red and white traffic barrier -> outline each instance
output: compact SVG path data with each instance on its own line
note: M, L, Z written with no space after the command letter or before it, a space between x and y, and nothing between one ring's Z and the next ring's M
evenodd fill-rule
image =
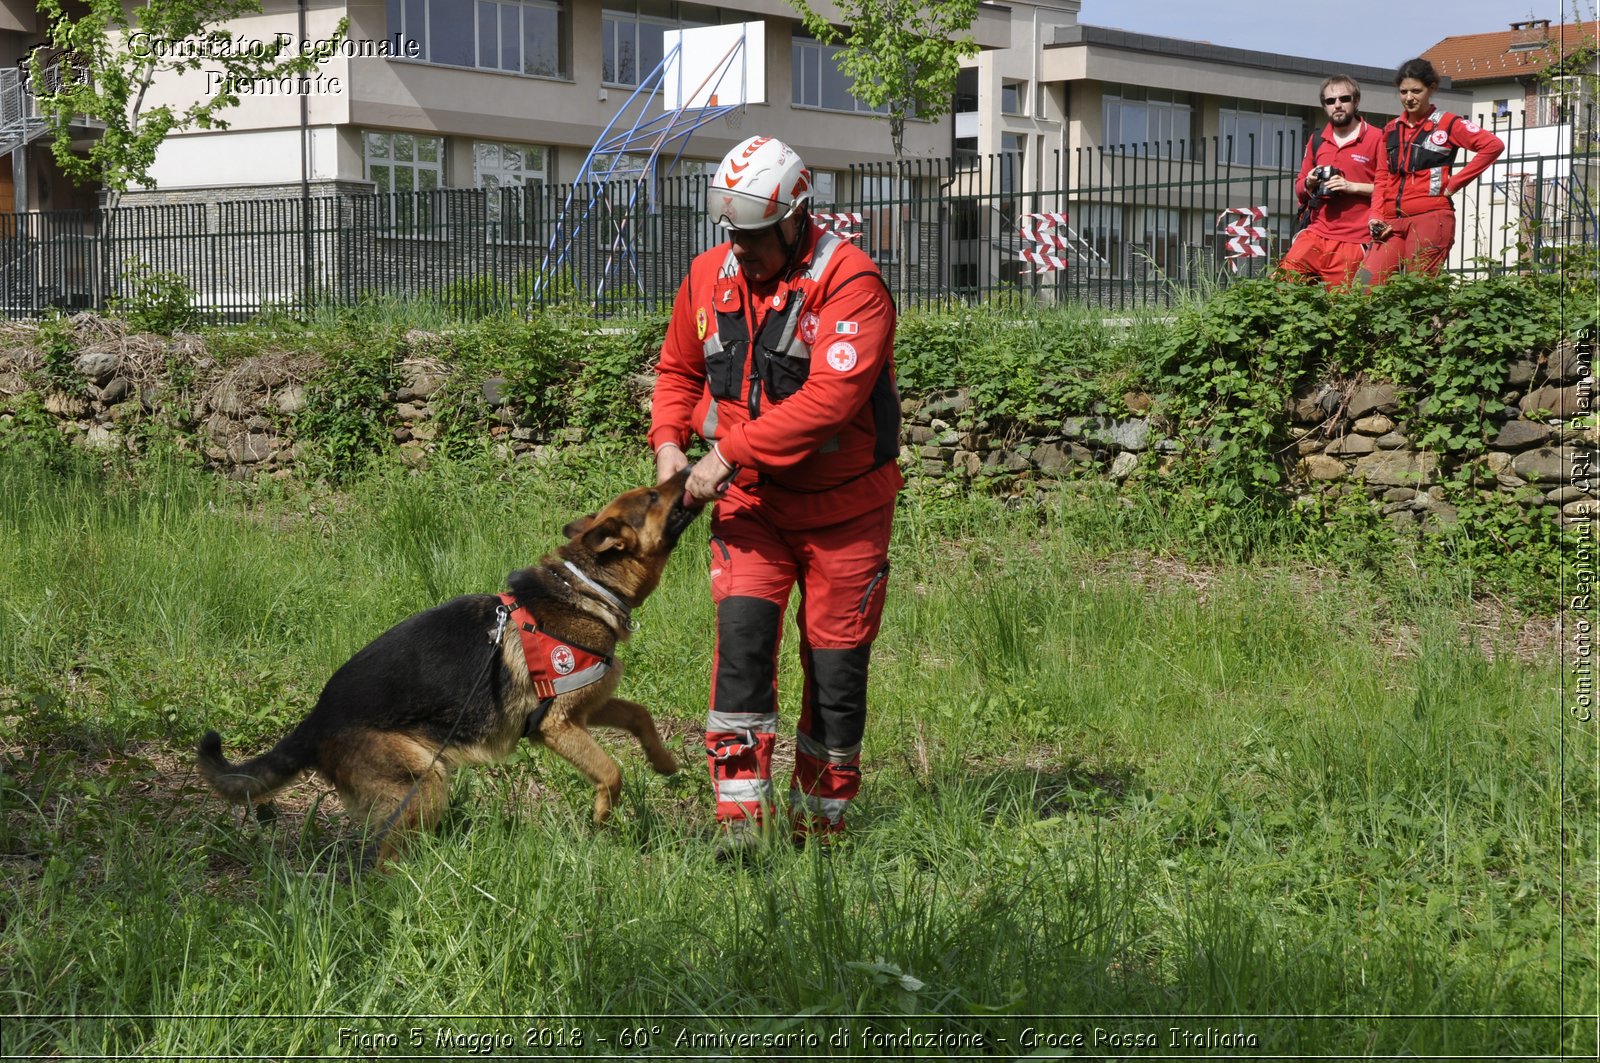
M1267 219L1269 209L1265 206L1249 207L1226 208L1219 213L1218 222L1223 234L1231 238L1225 243L1230 253L1226 260L1233 271L1238 272L1240 258L1266 257L1267 253L1260 242L1268 238L1268 231L1265 226L1252 224ZM1236 216L1242 220L1232 222L1225 221L1231 216Z
M860 212L824 212L812 214L813 219L822 224L825 229L848 240L860 240L864 234L859 231L852 231L852 227L863 225L866 215Z
M1068 268L1068 260L1050 252L1070 249L1071 243L1067 237L1056 231L1057 227L1065 229L1069 221L1067 212L1042 212L1020 215L1019 220L1019 234L1023 241L1039 245L1034 248L1024 247L1019 252L1020 261L1033 264L1034 269L1022 271L1042 274Z

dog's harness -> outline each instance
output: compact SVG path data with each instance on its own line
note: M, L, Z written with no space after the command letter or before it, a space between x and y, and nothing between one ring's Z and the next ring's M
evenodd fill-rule
M508 591L499 595L502 607L509 610L509 620L519 635L534 690L540 701L526 721L523 736L532 738L538 735L543 719L557 696L589 686L601 680L612 668L612 656L555 637L540 627L536 617Z

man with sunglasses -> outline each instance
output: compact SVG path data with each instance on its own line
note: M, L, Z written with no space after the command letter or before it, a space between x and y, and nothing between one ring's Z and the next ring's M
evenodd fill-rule
M1369 234L1367 224L1381 144L1381 131L1368 124L1359 113L1360 87L1347 75L1336 75L1324 81L1318 94L1329 123L1309 140L1296 183L1302 227L1278 268L1286 274L1303 279L1318 279L1329 287L1349 285L1362 263Z
M893 361L896 309L882 276L866 252L810 220L811 175L791 147L762 135L739 144L722 160L707 190L708 213L731 239L696 257L679 289L657 367L649 438L660 482L689 466L690 434L702 436L711 450L692 465L686 492L699 502L713 502L710 577L718 625L705 741L720 830L718 855L739 855L775 832L772 770L778 720L777 657L783 617L792 588L799 587L798 627L803 684L789 799L789 829L795 842L838 833L860 782L860 748L865 725L868 661L884 605L891 521L903 479L898 467L900 410Z

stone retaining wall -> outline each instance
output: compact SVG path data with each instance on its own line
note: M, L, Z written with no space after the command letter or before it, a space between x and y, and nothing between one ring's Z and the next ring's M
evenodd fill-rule
M1295 394L1284 414L1282 463L1289 487L1303 497L1331 490L1363 490L1394 524L1450 523L1457 517L1439 481L1452 467L1440 454L1418 448L1411 437L1419 396L1406 394L1389 383L1324 383ZM966 390L954 390L907 401L903 463L927 475L1042 477L1095 474L1123 484L1141 473L1165 473L1182 447L1152 407L1158 404L1147 394L1129 393L1123 403L1136 415L1118 418L1096 413L1065 418L1054 430L1011 430L1002 435L976 411ZM1494 397L1496 431L1484 460L1499 492L1568 526L1600 516L1596 462L1600 439L1595 413L1591 349L1568 343L1546 358L1520 360L1512 365L1503 391Z
M211 466L235 478L291 476L308 451L291 430L321 360L312 354L252 358L222 367L191 337L124 336L107 322L86 316L74 320L80 351L71 365L83 384L78 394L47 392L42 406L67 436L91 450L136 448L139 421L163 414ZM1096 475L1125 485L1170 470L1182 447L1159 414L1159 400L1136 392L1123 397L1132 417L1091 411L1039 429L997 425L985 419L965 389L905 398L902 463L912 475L1006 478L1017 492L1042 479ZM1363 491L1395 524L1449 523L1456 515L1439 482L1450 463L1414 444L1411 432L1418 396L1401 393L1391 384L1358 382L1319 385L1296 394L1284 412L1280 457L1290 489L1304 497L1327 491ZM1485 460L1499 492L1568 525L1600 516L1595 465L1600 436L1593 410L1592 351L1568 344L1547 358L1516 362L1496 402L1496 431ZM448 364L421 355L402 361L389 422L395 444L408 465L425 465L440 433L435 401L453 381ZM509 460L538 461L550 448L580 440L583 432L569 428L543 439L505 402L503 379L471 383L485 432ZM13 324L0 333L0 424L14 419L19 396L40 384L42 359L27 324ZM413 333L407 344L416 352L438 350L439 336ZM647 403L649 378L632 381L637 401ZM176 388L168 367L182 364L190 380Z

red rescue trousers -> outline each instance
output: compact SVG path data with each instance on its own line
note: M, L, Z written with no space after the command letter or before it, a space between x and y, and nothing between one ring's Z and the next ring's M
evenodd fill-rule
M783 616L792 587L799 586L800 600L796 616L804 681L790 796L791 826L798 835L840 831L846 808L860 787L860 747L865 726L868 661L881 619L888 573L888 546L895 503L827 527L799 530L776 527L755 508L726 513L720 504L711 521L711 588L718 615L714 675L706 729L707 762L716 793L718 821L762 820L775 804L771 765L778 721L777 656Z
M1329 287L1347 286L1362 265L1365 249L1361 243L1336 240L1308 229L1300 232L1279 264L1279 270L1294 277L1319 280Z
M1454 242L1456 217L1453 209L1443 209L1416 215L1386 220L1394 231L1384 239L1375 240L1368 251L1357 277L1363 288L1381 285L1401 269L1430 275L1437 274L1442 267Z

